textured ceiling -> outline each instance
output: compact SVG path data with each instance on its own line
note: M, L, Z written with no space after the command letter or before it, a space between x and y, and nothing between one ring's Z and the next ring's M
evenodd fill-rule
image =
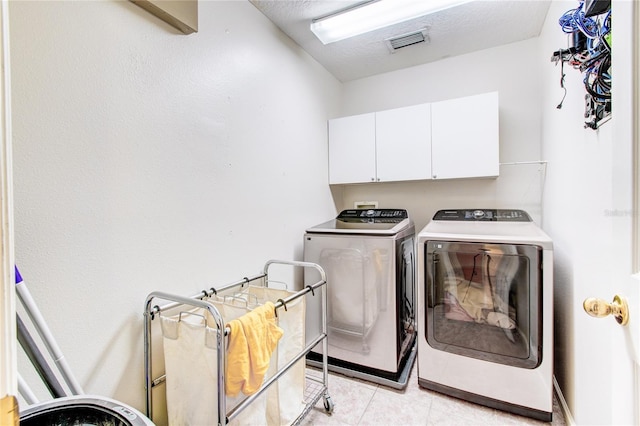
M346 0L250 0L251 3L338 79L343 82L417 65L539 36L551 0L483 0L475 1L450 9L324 46L309 29L311 21L362 2ZM387 48L386 39L425 28L430 41L403 48L393 53Z

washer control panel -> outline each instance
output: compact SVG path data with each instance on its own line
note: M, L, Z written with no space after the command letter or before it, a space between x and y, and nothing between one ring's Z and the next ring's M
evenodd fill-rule
M337 219L342 220L349 219L370 220L389 221L398 222L409 217L406 210L400 209L351 209L342 211L337 217Z
M486 221L521 222L530 222L532 221L529 215L524 210L508 209L462 209L458 210L440 210L434 215L433 220L466 221Z

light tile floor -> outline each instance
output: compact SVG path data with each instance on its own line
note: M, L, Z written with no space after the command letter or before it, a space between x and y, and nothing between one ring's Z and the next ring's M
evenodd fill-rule
M334 405L333 413L329 416L325 411L322 398L303 420L302 425L307 426L314 425L421 425L426 426L449 425L461 426L468 425L495 425L565 425L564 416L554 396L553 423L547 423L481 406L421 388L418 385L416 364L414 364L406 389L399 390L330 372L328 383L328 393ZM310 374L320 375L320 370L310 369Z

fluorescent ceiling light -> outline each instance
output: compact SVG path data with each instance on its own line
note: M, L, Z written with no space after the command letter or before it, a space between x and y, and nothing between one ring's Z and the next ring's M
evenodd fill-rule
M323 44L327 44L419 17L465 3L472 0L375 0L326 17L314 20L309 27Z

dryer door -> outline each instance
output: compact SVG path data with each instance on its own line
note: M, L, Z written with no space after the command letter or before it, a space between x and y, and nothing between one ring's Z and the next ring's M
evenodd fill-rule
M429 345L436 349L461 355L523 368L536 368L541 362L542 313L541 308L541 256L539 247L528 245L472 243L429 241L427 247L426 331L426 338Z

